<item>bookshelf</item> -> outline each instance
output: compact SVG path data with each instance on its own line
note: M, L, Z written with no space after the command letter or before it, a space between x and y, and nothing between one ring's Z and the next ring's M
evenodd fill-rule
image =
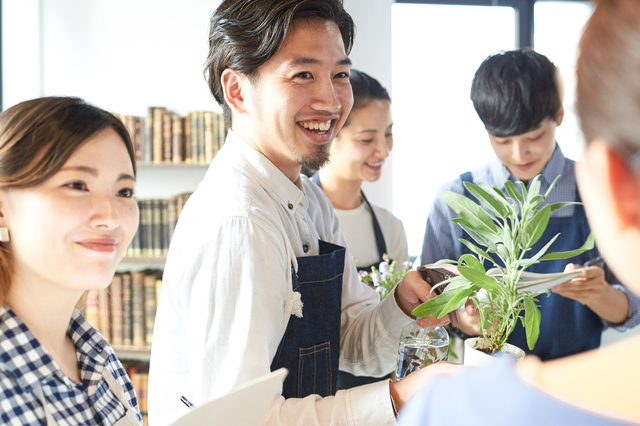
M182 117L163 107L150 107L145 117L117 115L129 131L136 148L137 166L136 198L140 211L139 229L119 266L113 281L107 289L87 293L84 306L85 316L107 339L125 366L134 364L134 370L143 374L150 358L155 313L162 283L162 272L175 225L185 203L205 175L209 163L223 145L226 132L222 116L211 112L191 112Z

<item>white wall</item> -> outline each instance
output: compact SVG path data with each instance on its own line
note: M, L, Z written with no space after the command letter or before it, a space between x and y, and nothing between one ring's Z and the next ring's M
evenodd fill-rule
M202 72L202 66L206 58L209 17L219 2L208 0L193 0L177 2L173 0L42 0L42 94L47 95L78 95L106 109L132 115L144 115L148 106L165 106L179 113L195 110L220 110L209 93Z
M393 101L391 82L391 9L394 0L344 0L344 7L351 15L356 25L357 32L353 50L350 56L354 67L367 73L379 80L382 85L390 92ZM391 156L386 160L381 178L375 183L364 183L363 188L371 202L392 210L393 204L392 176L393 168L393 151ZM397 139L393 141L396 145L403 142Z

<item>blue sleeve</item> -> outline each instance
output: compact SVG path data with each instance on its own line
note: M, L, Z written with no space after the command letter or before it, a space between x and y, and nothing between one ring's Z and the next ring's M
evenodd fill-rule
M612 328L622 333L628 329L632 328L640 323L640 298L620 284L613 284L612 287L621 291L624 293L628 300L629 304L628 316L626 321L620 324L615 324L602 320L606 328Z

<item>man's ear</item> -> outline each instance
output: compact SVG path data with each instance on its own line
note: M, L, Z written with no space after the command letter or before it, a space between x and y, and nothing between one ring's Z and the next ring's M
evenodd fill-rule
M244 74L237 73L237 72L230 68L226 68L221 75L221 80L225 101L233 112L238 113L242 113L246 112L246 106L243 94L243 89L245 89L245 85L248 84L248 80Z
M565 111L564 110L563 104L561 102L556 118L556 122L557 126L560 126L562 123L564 116Z
M625 229L631 226L640 229L640 184L638 176L619 153L607 145L604 148L605 160L608 168L607 172L609 189L613 199L613 207L619 219L619 225L621 229Z

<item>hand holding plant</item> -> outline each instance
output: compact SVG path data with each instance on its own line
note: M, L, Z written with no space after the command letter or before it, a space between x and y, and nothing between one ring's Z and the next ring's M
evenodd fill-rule
M515 184L510 181L505 182L506 195L496 185L464 183L467 189L486 209L464 196L453 192L442 192L442 198L460 217L452 220L470 236L473 242L463 239L459 240L474 254L464 254L457 260L442 260L435 265L450 263L456 265L461 275L443 282L448 284L442 294L417 307L412 313L417 316L442 316L463 306L469 296L478 307L480 315L480 329L485 339L490 342L492 351L500 350L520 319L525 329L528 346L532 350L538 338L541 319L536 297L550 294L548 290L534 292L518 289L522 274L529 266L546 260L571 258L593 248L594 243L592 234L581 248L569 252L547 253L548 249L560 234L555 235L536 253L531 253L531 248L542 236L547 226L552 211L577 203L567 202L543 205L559 177L553 182L545 194L540 194L539 175L531 180L529 191L521 181ZM497 269L497 274L488 275L484 265L486 260ZM483 289L487 299L481 300L477 295Z

